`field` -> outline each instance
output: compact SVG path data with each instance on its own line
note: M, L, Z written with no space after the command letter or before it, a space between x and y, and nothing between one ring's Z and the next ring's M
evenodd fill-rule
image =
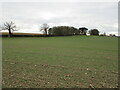
M87 87L94 88L111 88L118 87L118 38L116 37L109 37L89 36L68 36L64 37L25 37L17 38L19 37L7 38L3 38L2 41L3 48L2 52L3 56L2 59L3 59L2 63L3 67L3 88L16 88L16 87L20 88L24 87L25 88L60 88L64 87L69 88L89 88Z

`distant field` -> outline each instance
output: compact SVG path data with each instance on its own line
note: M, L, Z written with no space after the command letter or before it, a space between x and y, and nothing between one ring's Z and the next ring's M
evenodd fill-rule
M118 74L118 38L114 37L109 37L89 36L68 36L64 37L28 37L14 38L16 37L10 38L3 38L3 53L3 86L5 88L22 87L31 88L60 88L64 87L69 88L89 88L87 87L96 88L110 88L117 87L118 85L118 78L117 80Z
M14 32L11 34L16 35L43 35L45 34L33 33L18 33ZM0 35L9 35L9 33L7 32L0 32Z

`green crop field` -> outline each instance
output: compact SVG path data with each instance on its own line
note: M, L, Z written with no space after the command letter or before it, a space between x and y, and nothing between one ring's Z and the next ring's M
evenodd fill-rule
M3 45L2 56L3 62L2 60L3 70L3 88L16 88L16 87L20 88L24 87L25 88L60 88L64 87L69 88L110 88L118 87L118 38L116 37L88 36L67 36L65 37L21 37L3 38L2 45Z

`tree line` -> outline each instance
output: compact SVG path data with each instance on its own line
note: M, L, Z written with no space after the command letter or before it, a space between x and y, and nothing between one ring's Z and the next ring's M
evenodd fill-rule
M64 36L77 35L87 35L88 28L84 27L82 27L78 29L74 27L66 26L55 26L57 27L49 28L48 33L49 35L60 36ZM92 35L99 35L99 31L96 29L91 29L90 31L89 29L89 34Z
M64 36L79 35L86 35L87 33L87 32L91 35L99 35L99 30L97 29L92 29L88 31L88 28L84 27L82 27L78 29L74 27L68 26L55 26L51 28L48 28L50 27L46 24L43 24L41 29L39 30L42 31L43 30L44 31L44 35L46 36L50 35L51 36ZM0 30L8 30L9 34L9 37L15 36L12 34L12 31L17 31L16 26L12 21L10 22L5 22L1 28Z

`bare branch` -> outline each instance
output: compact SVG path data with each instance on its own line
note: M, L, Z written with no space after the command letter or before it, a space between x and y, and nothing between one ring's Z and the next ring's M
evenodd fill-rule
M12 26L10 27L12 28L16 28L16 25Z
M5 25L3 26L8 27L8 24L6 23L3 24Z
M14 24L11 20L10 26L14 25Z

